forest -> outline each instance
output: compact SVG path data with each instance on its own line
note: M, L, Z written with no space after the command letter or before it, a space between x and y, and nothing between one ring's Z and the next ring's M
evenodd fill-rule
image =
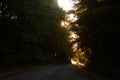
M0 1L0 55L1 53L0 60L0 67L1 69L7 67L5 68L19 66L29 64L41 64L39 65L48 64L57 64L57 63L61 64L70 63L70 58L73 54L72 50L69 45L71 45L70 44L67 39L68 32L66 29L62 29L60 26L60 22L64 17L64 11L58 7L57 2L56 0L33 0L35 1L29 0L2 0L4 1Z
M89 60L86 67L88 69L103 73L108 75L112 77L115 77L119 75L120 73L119 66L120 68L120 56L119 52L120 42L119 43L120 37L120 1L118 0L83 0L79 0L79 3L76 4L77 10L69 12L71 13L75 13L78 17L78 19L76 22L72 23L73 27L70 29L76 32L80 37L74 42L72 43L76 43L77 42L79 46L78 47L83 51L85 55ZM81 60L86 61L80 57L82 56L79 56L79 60ZM77 26L74 24L78 24Z

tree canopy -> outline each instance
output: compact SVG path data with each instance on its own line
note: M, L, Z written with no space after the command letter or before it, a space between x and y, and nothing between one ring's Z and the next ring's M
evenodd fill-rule
M20 65L27 64L37 64L56 63L70 63L70 58L73 54L72 55L72 51L69 45L70 45L67 38L68 34L68 31L60 27L60 22L64 17L65 12L61 10L58 6L56 0L11 0L2 0L4 1L0 1L0 37L1 35L0 44L0 60L1 62L0 67L7 67Z
M73 26L71 29L76 32L80 37L74 42L79 44L79 48L83 51L89 60L89 62L87 66L89 68L109 74L112 73L114 74L111 74L115 76L119 74L118 68L120 64L120 62L119 57L120 59L119 52L119 48L118 48L120 45L119 39L120 35L119 34L120 30L119 25L120 27L119 21L120 17L120 9L119 11L120 5L120 1L119 0L113 1L115 0L80 0L80 2L74 5L78 8L77 9L76 11L70 11L74 13L78 16L78 20L72 24L78 24L78 26Z

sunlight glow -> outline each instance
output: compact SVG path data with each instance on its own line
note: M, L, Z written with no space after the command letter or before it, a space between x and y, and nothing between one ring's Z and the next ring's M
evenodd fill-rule
M72 42L76 40L76 39L80 37L74 32L70 31L69 35L69 39L71 43Z
M81 66L83 67L86 66L82 63L77 63Z
M62 9L63 7L63 10L67 11L71 10L74 5L73 3L75 3L71 0L58 0L58 4Z
M71 59L71 64L77 64L77 62L72 60Z
M71 31L70 34L69 38L76 38L74 39L78 38L77 34L74 34L76 33Z
M70 23L66 21L61 20L63 21L61 21L61 26L69 29L70 27Z
M67 16L66 14L66 19L69 21L74 22L79 19L77 18L78 17L73 14L68 14Z
M86 66L82 63L75 61L71 59L71 64L76 65L78 65L82 67Z
M75 32L71 30L70 30L72 26L71 22L72 23L73 23L78 20L78 16L75 14L68 12L71 10L77 10L77 7L75 7L75 3L79 3L80 0L57 0L58 2L59 7L63 9L66 13L65 14L65 18L63 20L62 19L60 23L61 27L68 29L69 33L68 38L69 42L71 43L75 41L79 38L81 37ZM72 64L82 67L86 67L85 66L88 61L88 59L86 57L84 51L83 53L81 49L79 49L79 45L76 41L76 43L73 43L71 47L73 49L74 55L71 59L70 57L71 61L71 65ZM77 12L80 13L81 13L87 10L87 8L82 8L84 9L80 9L82 10ZM78 24L74 24L77 26L78 26Z
M72 47L73 51L75 52L78 48L78 43L74 43Z

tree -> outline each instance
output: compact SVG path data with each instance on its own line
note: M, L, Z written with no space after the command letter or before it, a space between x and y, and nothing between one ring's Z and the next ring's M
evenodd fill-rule
M28 0L14 0L8 1L10 0L5 0L0 2L2 6L0 6L1 10L0 11L6 13L2 14L0 13L1 18L2 16L0 23L2 26L0 27L1 33L3 30L3 32L1 36L3 36L1 41L0 39L1 46L0 51L1 55L2 66L13 66L27 64L39 64L50 63L56 61L59 63L69 63L69 58L72 54L71 48L69 47L69 43L66 37L67 35L66 30L62 29L61 28L59 24L62 19L64 16L64 12L57 6L57 2L54 1L56 0L34 0L36 1ZM4 10L3 4L7 7L5 11ZM5 16L9 14L10 16L7 17ZM57 55L57 59L56 57L55 55Z
M84 3L83 4L83 0L80 2L82 3L77 4L78 10L75 12L78 17L78 20L73 24L79 24L78 29L74 29L74 27L72 27L77 33L80 37L80 38L75 41L79 43L79 47L83 50L88 57L90 62L89 62L88 66L89 68L97 70L102 72L105 73L109 74L110 71L115 74L111 74L115 76L119 74L119 71L117 71L118 68L120 63L117 51L118 51L118 47L120 44L120 42L118 41L117 41L119 37L119 31L120 29L117 27L120 25L118 20L120 19L119 16L120 16L119 9L120 8L118 5L120 4L119 1L107 0L101 0L99 3L99 0L97 0L92 4L95 4L95 6L93 7L90 6L93 0L92 1L90 0L84 1ZM90 48L92 51L92 53L89 58L89 55L90 51L88 49ZM88 5L84 8L83 7L86 5ZM83 10L84 9L85 9L85 11ZM116 67L116 71L115 69Z

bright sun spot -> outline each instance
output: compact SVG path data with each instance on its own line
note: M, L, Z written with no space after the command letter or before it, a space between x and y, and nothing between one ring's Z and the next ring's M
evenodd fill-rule
M70 31L70 33L69 38L74 39L76 39L80 37L74 32Z
M78 43L74 43L72 47L73 51L75 52L78 48Z
M62 9L63 7L63 10L67 11L71 10L74 5L73 3L75 3L71 0L58 0L58 4Z
M77 16L76 16L73 14L68 14L67 16L66 14L66 19L69 21L76 22L74 21L78 20Z
M77 64L77 62L72 60L71 59L71 64Z
M80 37L74 32L70 31L69 34L69 41L72 42L76 40L76 39Z
M61 21L61 26L67 28L69 28L70 27L70 23L66 21L61 20L63 21Z
M82 67L86 66L82 63L72 60L71 59L71 64L76 65L80 65Z

